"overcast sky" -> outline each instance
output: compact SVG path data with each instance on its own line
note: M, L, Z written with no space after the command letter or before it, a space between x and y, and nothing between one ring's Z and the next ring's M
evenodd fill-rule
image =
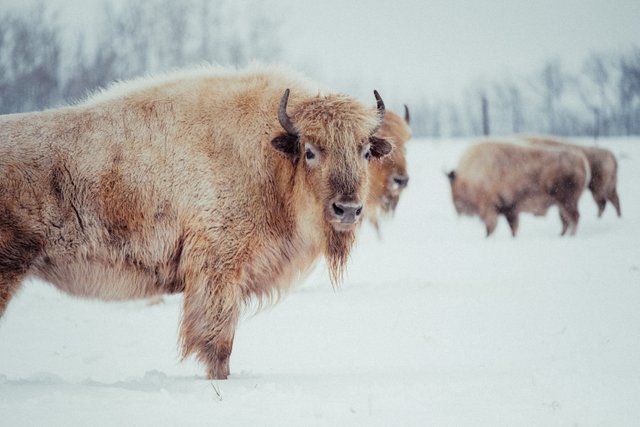
M626 50L634 43L640 46L640 0L493 0L487 1L437 0L395 0L391 1L339 0L324 0L309 2L291 2L286 34L292 60L307 56L319 64L329 76L346 75L366 85L379 79L383 88L407 97L422 91L444 94L460 91L461 87L477 79L494 79L507 74L525 75L540 67L546 59L558 58L569 68L577 68L590 51Z
M590 51L622 51L640 45L640 0L437 0L311 0L265 0L262 4L265 13L272 11L283 24L281 35L285 43L285 60L340 90L357 85L360 97L375 87L395 98L413 98L418 94L443 96L459 92L471 82L496 79L510 74L521 76L533 73L546 59L560 59L567 68L576 70ZM63 18L91 29L92 16L101 11L100 0L57 0L64 9ZM0 0L0 8L15 5L16 0Z

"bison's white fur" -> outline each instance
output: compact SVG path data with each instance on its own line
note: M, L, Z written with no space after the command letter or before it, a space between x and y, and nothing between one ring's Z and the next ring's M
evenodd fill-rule
M254 68L242 71L205 69L118 84L78 105L43 112L0 116L0 315L26 275L41 277L72 295L105 299L128 299L183 291L184 305L181 332L184 356L194 353L207 367L208 377L225 378L229 372L229 360L237 321L242 306L253 297L266 298L285 290L324 253L334 281L338 281L362 216L362 203L368 196L369 157L380 158L392 149L387 141L373 136L384 112L382 101L367 107L347 96L323 91L311 81L283 68Z

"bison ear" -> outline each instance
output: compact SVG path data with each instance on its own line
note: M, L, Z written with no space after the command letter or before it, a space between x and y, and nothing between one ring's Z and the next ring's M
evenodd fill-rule
M376 158L380 158L385 156L389 154L393 149L393 145L388 141L384 139L375 136L371 136L369 140L371 145L371 155Z
M282 153L291 158L296 158L299 154L299 139L297 135L293 135L288 133L282 133L274 138L271 142L271 145L278 151Z

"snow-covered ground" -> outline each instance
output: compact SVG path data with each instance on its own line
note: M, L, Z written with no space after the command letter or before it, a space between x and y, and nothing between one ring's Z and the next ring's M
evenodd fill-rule
M277 305L241 320L232 356L229 381L206 381L203 368L191 359L180 364L177 339L181 297L168 297L163 304L150 306L144 301L112 303L74 299L41 282L27 282L0 322L0 426L136 425L383 426L637 426L640 421L640 243L640 139L601 140L619 159L619 188L623 217L617 218L610 204L600 220L590 194L585 193L580 203L581 218L576 237L559 237L561 225L555 208L544 218L522 215L518 238L512 239L503 217L493 237L487 239L479 219L455 216L444 171L453 167L471 140L443 141L414 140L407 145L411 179L394 218L383 224L381 242L369 226L364 228L341 289L332 290L325 272L319 267L306 282Z

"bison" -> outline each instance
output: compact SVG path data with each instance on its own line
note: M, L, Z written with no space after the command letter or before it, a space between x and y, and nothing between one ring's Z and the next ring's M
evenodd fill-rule
M149 297L162 294L184 293L180 334L183 358L193 354L206 365L208 378L227 379L235 331L241 309L253 298L263 301L282 294L321 254L326 258L333 284L339 283L368 196L369 162L389 154L393 145L374 135L384 118L384 103L375 90L376 107L366 106L345 95L321 91L316 84L292 71L281 68L256 67L240 71L208 68L118 84L80 104L48 111L0 116L0 316L25 277L36 276L74 296L116 300Z
M591 170L591 178L588 184L588 187L598 207L598 217L601 217L608 200L613 205L616 210L617 216L620 217L621 213L620 203L616 188L617 184L617 161L613 153L609 150L603 148L582 146L568 143L560 140L554 137L546 136L525 136L524 139L528 142L535 145L569 149L581 151L588 159Z
M394 144L395 147L390 155L377 162L372 163L370 183L370 191L366 205L367 217L376 230L379 230L379 217L383 214L392 214L396 209L401 193L407 186L409 179L407 171L406 152L405 145L411 136L409 109L405 106L405 114L404 119L387 109L383 123L376 135Z
M578 201L590 177L589 165L584 155L579 152L494 141L486 141L470 147L463 155L456 169L448 174L455 208L459 214L478 215L486 225L486 235L490 236L496 228L498 215L502 214L506 217L513 236L517 234L519 212L527 212L543 216L552 205L558 206L562 223L562 236L570 227L570 233L574 234L579 220Z

